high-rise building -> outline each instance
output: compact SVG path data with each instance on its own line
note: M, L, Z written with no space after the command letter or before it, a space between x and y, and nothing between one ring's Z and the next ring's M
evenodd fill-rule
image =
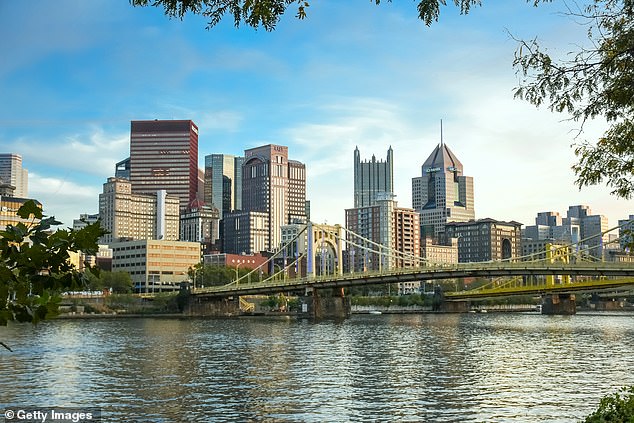
M351 263L350 268L356 271L387 269L399 267L410 267L420 265L420 249L419 216L413 209L397 207L397 202L389 194L381 194L376 198L377 205L346 209L346 228L363 238L356 239L348 238L357 245L350 244L348 254ZM383 246L378 248L377 244Z
M539 245L541 244L529 243L529 241L549 240L550 243L567 244L577 244L580 239L580 220L576 218L562 218L558 212L550 211L538 213L535 219L535 225L527 226L522 230L522 235L528 245Z
M634 241L634 215L630 215L627 219L618 220L619 232L619 242L621 250L632 252L632 244Z
M577 205L568 207L567 217L563 219L563 225L578 225L580 229L580 241L573 252L579 254L588 255L600 260L604 258L605 249L609 242L609 236L606 232L608 229L608 218L602 215L593 215L589 206L585 205Z
M286 224L305 219L306 203L306 174L304 164L288 159L288 147L271 144L246 150L242 172L242 210L246 212L259 212L268 214L268 248L277 248L281 240L281 227Z
M374 154L370 160L361 161L360 152L357 146L354 151L354 208L372 206L377 204L377 194L381 193L390 195L394 195L393 160L393 151L390 146L387 152L387 157L385 161L381 160L377 161Z
M0 182L14 187L13 196L19 198L28 198L28 170L22 167L22 156L18 154L8 153L0 153Z
M151 239L178 240L179 234L179 201L176 196L168 195L164 190L160 190L153 194L136 194L132 193L130 181L111 177L103 186L103 192L99 197L99 213L102 227L110 232L103 236L100 242L105 244L124 239Z
M181 213L180 220L180 241L198 242L208 244L214 243L219 237L219 211L211 206L203 204L195 204L194 207L188 208L185 212Z
M130 156L130 181L132 185L132 192L142 194L154 194L160 190L165 190L168 194L178 196L181 210L186 209L189 204L197 198L198 184L198 129L192 120L153 120L149 121L131 121Z
M463 165L445 143L441 139L441 143L437 145L422 166L422 176L412 178L412 207L420 213L421 229L421 236L428 236L437 237L444 232L445 224L449 222L465 222L475 219L473 177L463 175Z
M115 164L115 177L117 178L130 179L130 157L129 157Z
M245 158L230 155L220 154L212 154L205 156L205 175L204 200L207 205L212 205L217 208L220 214L220 219L222 219L224 213L242 209L242 165Z
M73 230L77 231L82 229L90 224L96 223L99 219L100 217L98 213L96 214L80 214L80 215L79 219L74 219L73 222Z
M270 244L269 214L264 212L248 211L237 211L225 214L222 227L223 250L225 253L238 254L253 254L274 249Z

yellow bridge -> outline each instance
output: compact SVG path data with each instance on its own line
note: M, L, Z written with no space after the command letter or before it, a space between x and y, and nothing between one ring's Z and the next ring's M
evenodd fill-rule
M384 284L419 281L477 277L492 278L552 275L551 276L593 277L593 279L576 281L572 278L564 278L565 283L558 283L553 280L534 284L517 279L511 284L505 284L446 294L447 300L470 299L507 295L522 295L549 292L553 293L613 289L634 284L634 263L587 263L569 264L529 262L491 262L489 263L469 263L431 267L403 268L373 272L352 273L288 279L284 278L270 279L260 282L237 281L227 285L194 289L191 293L196 296L209 297L222 297L300 291L307 289L342 288L375 284Z

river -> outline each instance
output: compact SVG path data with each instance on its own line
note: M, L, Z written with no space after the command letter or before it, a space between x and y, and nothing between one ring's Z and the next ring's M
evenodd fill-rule
M405 422L576 422L595 409L601 397L624 385L634 385L634 313L579 314L572 316L544 316L533 313L491 313L479 314L356 315L347 320L315 322L281 318L189 319L134 318L47 321L36 326L14 324L0 330L0 339L12 347L13 353L0 348L0 405L3 409L29 406L101 408L105 422L224 422L247 421L289 422Z

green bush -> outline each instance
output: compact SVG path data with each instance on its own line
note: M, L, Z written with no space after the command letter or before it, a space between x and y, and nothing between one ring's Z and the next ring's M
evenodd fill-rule
M600 423L604 422L623 423L634 423L634 386L622 388L616 393L603 397L600 402L598 409L584 419L584 423Z

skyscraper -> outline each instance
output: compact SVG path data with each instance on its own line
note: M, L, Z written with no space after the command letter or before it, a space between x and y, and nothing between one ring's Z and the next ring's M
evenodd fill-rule
M198 129L192 120L154 120L150 121L131 121L130 156L130 181L132 185L132 193L153 194L160 190L166 190L168 194L178 196L181 210L185 209L196 198L198 187Z
M466 222L475 218L474 203L473 178L463 175L463 165L445 143L441 139L441 143L437 145L422 166L422 176L412 178L412 207L420 213L421 237L430 236L437 237L442 233L447 222Z
M17 198L28 198L28 171L22 167L22 156L18 154L8 153L0 154L0 182L15 187L13 191L13 196Z
M100 242L107 244L123 239L152 239L177 240L179 235L179 201L177 197L169 195L162 189L152 194L136 194L131 191L131 182L125 179L110 177L103 185L103 191L99 196L99 213L102 227L109 232L102 237Z
M264 212L268 214L269 248L276 248L281 240L281 226L292 223L297 219L305 219L306 201L306 178L305 165L296 161L288 161L288 147L272 144L246 150L242 172L242 210L248 212Z
M412 209L397 207L397 203L390 194L380 194L376 199L376 205L346 209L346 228L362 238L349 238L354 244L349 244L350 267L356 271L374 270L418 266L420 253L419 214ZM382 255L378 253L377 243L385 248ZM366 252L368 248L376 252ZM393 252L398 250L399 254Z
M205 177L204 200L207 205L213 205L220 213L220 219L222 219L224 214L236 210L241 210L242 206L242 166L244 158L230 155L220 154L213 154L205 156Z
M365 161L361 161L359 150L357 146L354 151L354 207L364 207L377 205L376 197L378 193L394 194L393 177L393 149L389 147L386 160L377 161L375 156L373 155L371 160Z

